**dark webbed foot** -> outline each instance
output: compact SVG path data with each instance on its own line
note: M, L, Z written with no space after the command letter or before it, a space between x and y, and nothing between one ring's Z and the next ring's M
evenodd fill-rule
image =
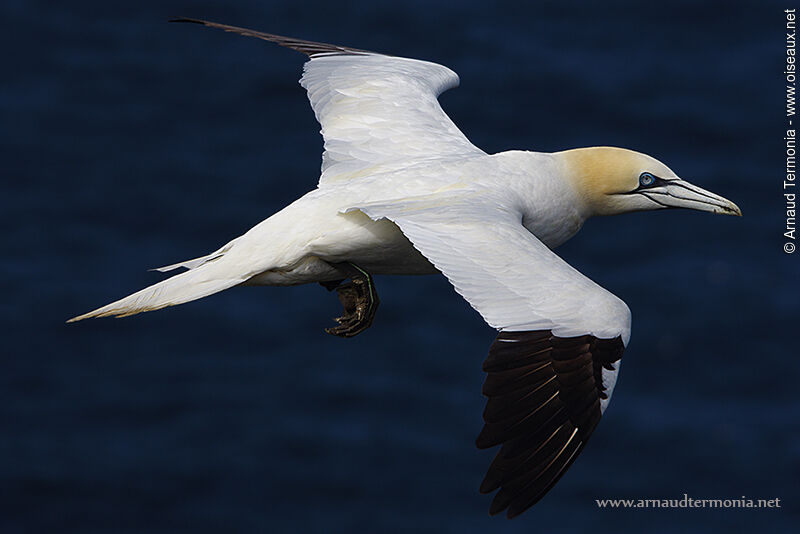
M351 282L339 281L320 283L329 290L335 289L343 308L343 315L334 319L339 325L324 329L327 333L341 337L353 337L368 328L372 322L379 304L379 301L371 275L362 269L353 264L346 262L344 263L330 264L339 270L349 278Z

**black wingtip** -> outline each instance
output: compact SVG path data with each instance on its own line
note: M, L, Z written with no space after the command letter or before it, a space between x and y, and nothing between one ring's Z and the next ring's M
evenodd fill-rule
M190 18L184 17L176 17L178 18L173 18L168 20L168 22L173 23L186 23L205 24L205 21L204 21L197 19Z
M509 520L513 519L522 514L526 509L520 510L513 510L509 508L506 514L506 518Z
M273 34L248 29L204 20L184 17L169 19L170 22L189 23L220 29L224 31L255 38L275 43L302 53L310 57L320 54L335 55L357 55L374 54L374 52L324 43L309 41Z

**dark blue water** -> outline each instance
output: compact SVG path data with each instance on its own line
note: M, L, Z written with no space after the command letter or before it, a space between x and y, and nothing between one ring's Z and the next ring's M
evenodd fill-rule
M788 531L798 523L800 452L797 331L799 258L782 253L783 63L783 3L553 3L386 4L146 1L133 3L4 1L0 7L2 60L0 83L0 223L0 329L0 532L454 532L635 532ZM321 332L339 310L335 297L319 287L236 288L196 303L131 318L64 325L64 320L161 279L145 269L208 253L315 186L320 162L318 127L298 82L303 56L259 41L165 21L179 15L207 18L287 34L442 62L460 73L463 87L442 96L444 108L475 144L491 152L514 148L552 150L606 143L653 153L685 178L739 203L743 219L688 212L645 213L593 221L559 252L576 267L627 301L634 313L634 331L612 405L581 458L543 502L513 522L487 516L489 499L476 491L493 452L476 450L473 441L481 426L480 364L494 334L441 277L377 278L383 304L373 328L352 341L333 338ZM685 493L694 498L780 498L783 508L770 510L598 510L594 498L679 498Z

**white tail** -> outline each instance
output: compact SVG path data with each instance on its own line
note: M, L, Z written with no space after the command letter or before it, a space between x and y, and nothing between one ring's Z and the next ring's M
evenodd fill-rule
M110 316L123 317L184 303L204 297L231 287L245 281L247 277L237 277L228 269L221 267L219 260L201 265L195 268L162 281L117 301L80 316L69 319L67 323L94 317L106 317Z

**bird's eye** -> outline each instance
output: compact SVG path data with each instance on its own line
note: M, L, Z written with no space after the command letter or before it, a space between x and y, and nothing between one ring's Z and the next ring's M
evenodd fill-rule
M639 182L640 186L645 187L653 185L655 181L655 176L648 172L643 172L639 178Z

